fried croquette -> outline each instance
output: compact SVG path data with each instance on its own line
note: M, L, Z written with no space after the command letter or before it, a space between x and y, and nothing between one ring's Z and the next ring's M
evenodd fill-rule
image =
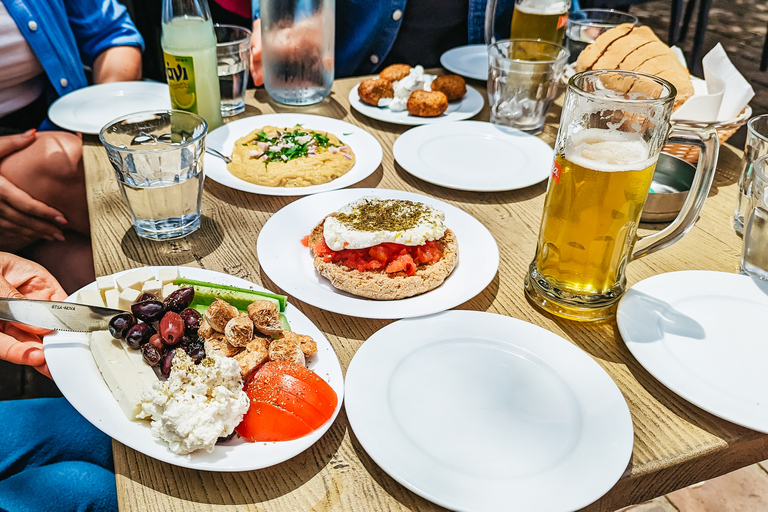
M411 68L408 64L393 64L383 69L379 74L380 78L394 82L394 81L398 81L404 78L410 74Z
M373 78L363 81L358 88L358 94L362 102L374 106L378 106L379 100L382 98L394 98L394 92L393 85L391 81L379 78Z
M410 95L407 102L407 110L412 115L422 117L434 117L440 115L446 111L448 107L448 101L447 97L443 92L437 91L427 91L417 90Z
M431 84L432 91L439 91L445 94L449 102L461 99L467 92L465 79L457 75L445 75L436 77Z

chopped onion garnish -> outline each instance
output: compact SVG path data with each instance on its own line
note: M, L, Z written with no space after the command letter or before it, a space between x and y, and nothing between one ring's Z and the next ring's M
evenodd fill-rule
M262 151L255 150L251 150L246 154L250 157L258 157L262 155Z
M267 151L269 147L269 143L260 141L257 143L258 149L262 152L263 152Z
M353 159L352 158L352 156L347 153L342 153L345 158L349 160Z

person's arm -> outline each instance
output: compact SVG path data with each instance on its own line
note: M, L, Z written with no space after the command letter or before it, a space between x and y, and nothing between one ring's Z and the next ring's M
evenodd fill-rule
M141 51L138 47L132 46L115 46L107 49L97 56L94 62L93 69L93 79L96 84L121 81L140 80L142 75L142 56Z
M262 58L261 29L261 20L257 18L253 22L253 28L250 46L251 46L251 60L250 67L252 80L255 86L259 86L263 85Z

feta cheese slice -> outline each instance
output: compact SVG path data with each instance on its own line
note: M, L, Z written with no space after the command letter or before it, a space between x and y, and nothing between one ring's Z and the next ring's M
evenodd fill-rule
M178 268L174 267L161 267L158 271L157 280L161 281L164 285L172 282L178 278Z
M115 281L118 291L122 292L124 290L130 288L141 290L143 283L156 278L150 269L145 267L134 270L117 277Z
M122 309L127 311L131 309L131 305L134 304L141 294L142 292L133 288L125 288L120 294L118 300L118 309Z
M77 302L82 304L86 304L91 306L95 306L104 307L105 303L99 290L88 289L90 290L81 290L78 294Z
M158 280L152 280L148 281L145 281L141 289L142 293L150 293L158 297L158 298L162 298L162 282Z
M115 288L104 291L104 300L107 307L113 309L120 309L119 304L119 297L120 293Z

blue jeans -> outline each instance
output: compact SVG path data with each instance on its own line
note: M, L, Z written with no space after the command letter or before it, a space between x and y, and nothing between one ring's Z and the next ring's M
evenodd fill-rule
M0 401L0 510L21 511L117 511L117 503L111 439L89 423L63 398Z

